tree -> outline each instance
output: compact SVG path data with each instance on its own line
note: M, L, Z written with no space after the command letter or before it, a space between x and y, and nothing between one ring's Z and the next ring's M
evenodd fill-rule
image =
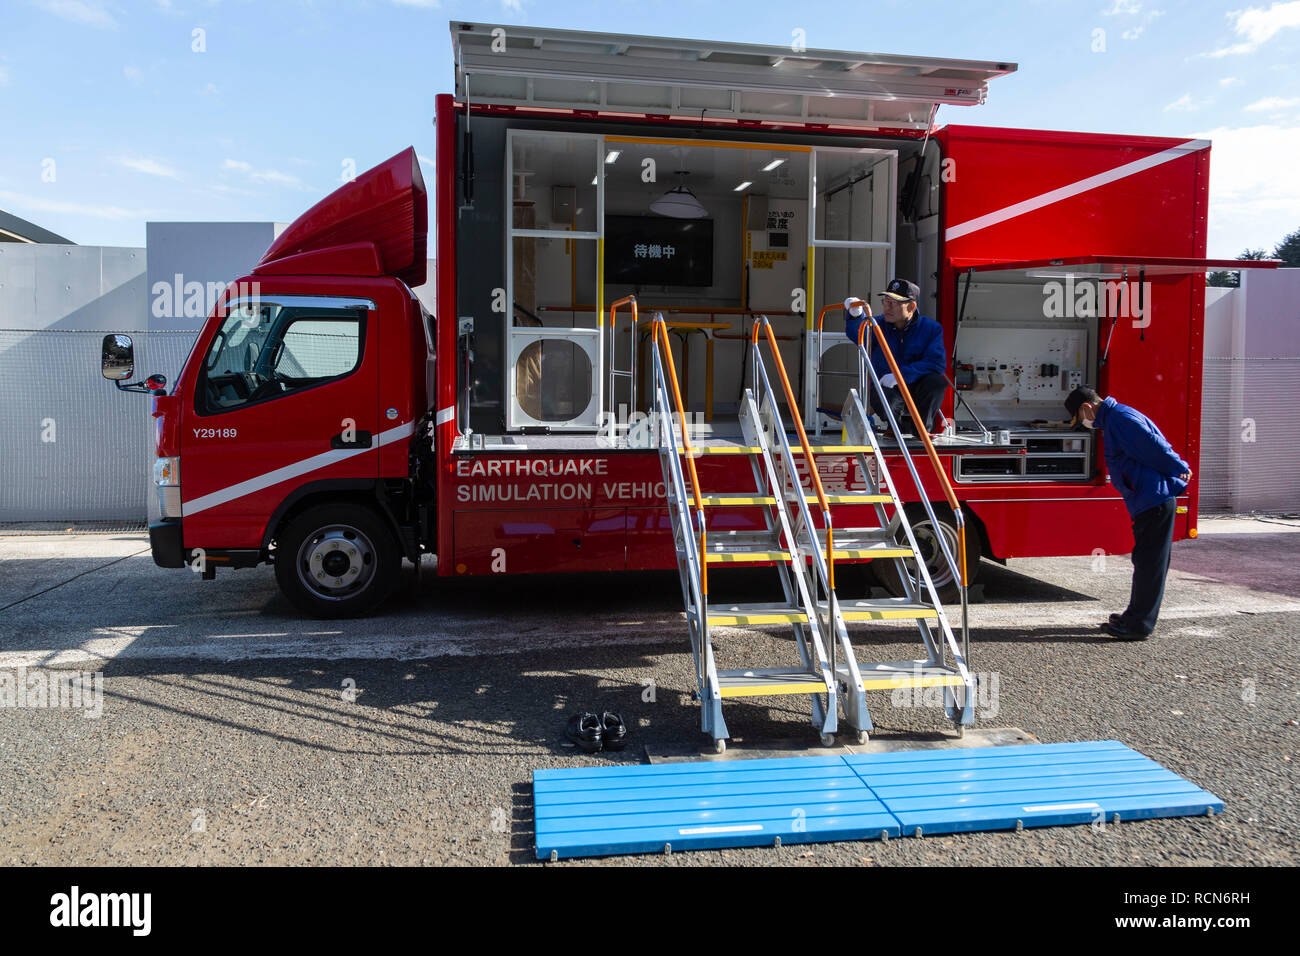
M1288 235L1278 243L1273 252L1272 258L1283 260L1284 267L1300 267L1300 228Z
M1240 285L1240 271L1215 271L1207 274L1207 287L1226 287L1235 288ZM1262 260L1271 257L1265 249L1247 249L1236 257L1240 260Z

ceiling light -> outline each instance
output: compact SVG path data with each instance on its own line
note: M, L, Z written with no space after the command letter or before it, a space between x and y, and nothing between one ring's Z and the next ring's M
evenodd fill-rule
M669 190L659 198L650 204L650 211L660 215L683 219L707 218L708 212L690 189L683 182ZM681 171L676 175L683 177L688 173Z
M775 159L762 168L764 172L769 172L773 170L784 163L785 159Z
M752 185L752 181L745 181L736 187L735 187L733 191L742 191Z
M621 150L610 150L607 154L605 161L608 164L615 163L621 154Z

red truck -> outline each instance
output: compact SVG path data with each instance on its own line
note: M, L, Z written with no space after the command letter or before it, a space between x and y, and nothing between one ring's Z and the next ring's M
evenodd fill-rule
M938 106L982 103L988 82L1015 65L453 23L457 92L435 98L434 247L427 250L429 200L416 151L408 149L343 186L298 218L216 305L170 393L157 378L137 387L152 392L160 518L149 529L156 564L205 572L273 563L281 589L302 611L330 617L366 612L398 582L402 564L432 553L440 576L676 568L660 456L637 437L637 420L646 407L644 329L609 307L627 297L662 314L679 343L685 402L705 440L732 440L755 314L768 316L797 382L798 414L812 434L839 430L837 415L855 359L838 311L822 309L851 295L871 299L896 274L921 285L921 309L943 325L953 387L934 426L943 466L967 517L966 560L973 579L982 559L1128 552L1130 522L1089 433L1069 430L1060 401L1081 382L1145 411L1198 472L1204 272L1262 265L1205 259L1210 143L1183 139L932 125ZM953 584L938 539L956 549L956 527L935 475L917 485L893 468L906 501L932 501L937 519L913 516L936 586ZM120 384L134 373L129 337L107 337L103 373ZM747 465L720 455L699 461L701 479L723 484ZM827 487L853 487L853 462L827 458L816 465ZM1180 501L1176 538L1196 535L1196 482ZM715 517L715 526L744 530L757 519L739 506ZM427 281L429 252L436 264L432 315L411 290Z

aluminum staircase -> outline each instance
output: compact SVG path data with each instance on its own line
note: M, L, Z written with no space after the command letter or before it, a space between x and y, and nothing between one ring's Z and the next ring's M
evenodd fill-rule
M851 390L844 407L846 444L810 445L767 317L755 315L751 353L753 388L745 390L739 416L745 445L695 445L682 425L686 420L664 319L656 312L651 323L655 426L679 565L683 599L695 663L702 729L721 753L729 736L722 709L724 699L795 694L809 697L812 722L825 746L833 745L841 717L863 743L872 728L865 691L942 685L945 713L959 729L973 723L974 684L936 594L857 392ZM790 626L798 658L777 666L751 669L719 669L712 638L713 627ZM849 625L884 620L913 620L926 654L921 660L858 664L850 638ZM753 562L771 563L777 571L782 593L779 601L732 605L709 601L709 569ZM902 598L841 600L835 587L835 562L897 560L907 592ZM695 462L713 455L744 456L750 461L751 488L704 491ZM868 486L861 491L826 493L814 461L820 455L853 456ZM709 532L710 515L721 509L761 508L763 530ZM878 522L872 527L836 528L832 515L837 506L870 506ZM781 390L774 390L760 349L759 334L765 335ZM794 441L787 433L778 404L782 397L793 414ZM867 376L880 388L868 361L859 360L864 384ZM920 575L909 575L901 562L913 562Z

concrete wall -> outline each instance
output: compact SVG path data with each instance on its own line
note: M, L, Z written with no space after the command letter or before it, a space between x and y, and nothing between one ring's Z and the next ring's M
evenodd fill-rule
M0 521L143 520L151 511L152 426L147 396L120 392L100 375L100 339L108 331L129 332L135 342L137 378L157 371L173 382L205 317L173 313L175 275L203 285L206 305L208 283L222 284L249 272L281 227L271 223L151 223L146 226L147 249L11 243L0 244L0 382L5 391L0 416ZM170 291L163 297L153 291L158 282Z
M1207 289L1202 411L1201 510L1291 512L1300 511L1300 438L1294 424L1300 417L1300 269L1244 270L1239 289Z

